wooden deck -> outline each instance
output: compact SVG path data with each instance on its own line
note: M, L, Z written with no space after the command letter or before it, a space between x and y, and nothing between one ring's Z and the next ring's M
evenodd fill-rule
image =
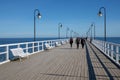
M63 45L59 47L49 50L39 53L32 55L31 55L29 59L24 59L21 63L18 59L18 61L14 61L4 64L0 66L0 80L115 80L120 80L120 69L118 68L108 59L99 51L93 46L87 44L88 47L83 49L81 47L78 49L76 49L76 45L74 43L73 48L70 48L69 44L66 45Z

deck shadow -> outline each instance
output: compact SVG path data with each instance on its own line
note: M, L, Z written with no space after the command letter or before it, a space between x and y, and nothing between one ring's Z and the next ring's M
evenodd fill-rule
M77 77L88 78L88 77L81 76L69 75L60 74L48 73L42 73L40 74L46 75L55 76L59 76L64 77L62 76L71 77Z
M77 49L75 48L59 48L62 49L67 49L65 50L71 49L69 50L73 49Z
M89 53L87 46L86 44L86 54L88 67L89 75L89 80L96 80L96 76L94 71L91 59Z

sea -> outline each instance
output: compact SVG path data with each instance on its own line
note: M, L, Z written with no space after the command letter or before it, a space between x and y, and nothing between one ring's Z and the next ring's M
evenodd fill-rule
M120 44L120 37L107 37L106 40L108 42L119 44ZM102 37L96 37L97 40L103 40L104 42L104 38Z
M33 42L34 40L34 38L0 38L0 45L7 44L19 43L26 42ZM53 37L49 38L50 37L46 37L42 38L36 38L36 41L51 40L59 39L57 37ZM63 39L65 38L60 38Z
M32 38L0 38L0 45L7 44L18 43L27 42L31 42L35 40ZM120 37L107 37L106 40L108 42L117 43L115 44L120 44ZM36 38L36 41L51 40L59 39L56 37L45 37L43 38ZM97 37L94 39L99 40L103 40L104 42L104 38L102 37ZM64 37L60 39L66 39Z

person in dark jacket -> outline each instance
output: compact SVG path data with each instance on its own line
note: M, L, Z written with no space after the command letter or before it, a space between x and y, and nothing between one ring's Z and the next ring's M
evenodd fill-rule
M80 38L78 37L76 38L76 42L77 50L79 48L80 40Z
M73 40L72 36L69 41L71 47L72 49Z
M84 48L85 41L82 37L81 42L82 48Z

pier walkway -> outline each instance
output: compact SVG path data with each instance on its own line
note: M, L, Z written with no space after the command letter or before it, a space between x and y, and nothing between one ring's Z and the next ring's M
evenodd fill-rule
M73 48L70 48L69 44L63 45L59 47L53 48L55 49L48 50L38 53L31 55L30 58L26 59L24 59L20 62L19 60L6 63L2 65L0 65L0 80L120 80L120 69L117 67L108 59L98 50L92 45L89 43L87 43L87 48L86 46L83 50L81 47L78 49L76 49L76 45L74 43Z

